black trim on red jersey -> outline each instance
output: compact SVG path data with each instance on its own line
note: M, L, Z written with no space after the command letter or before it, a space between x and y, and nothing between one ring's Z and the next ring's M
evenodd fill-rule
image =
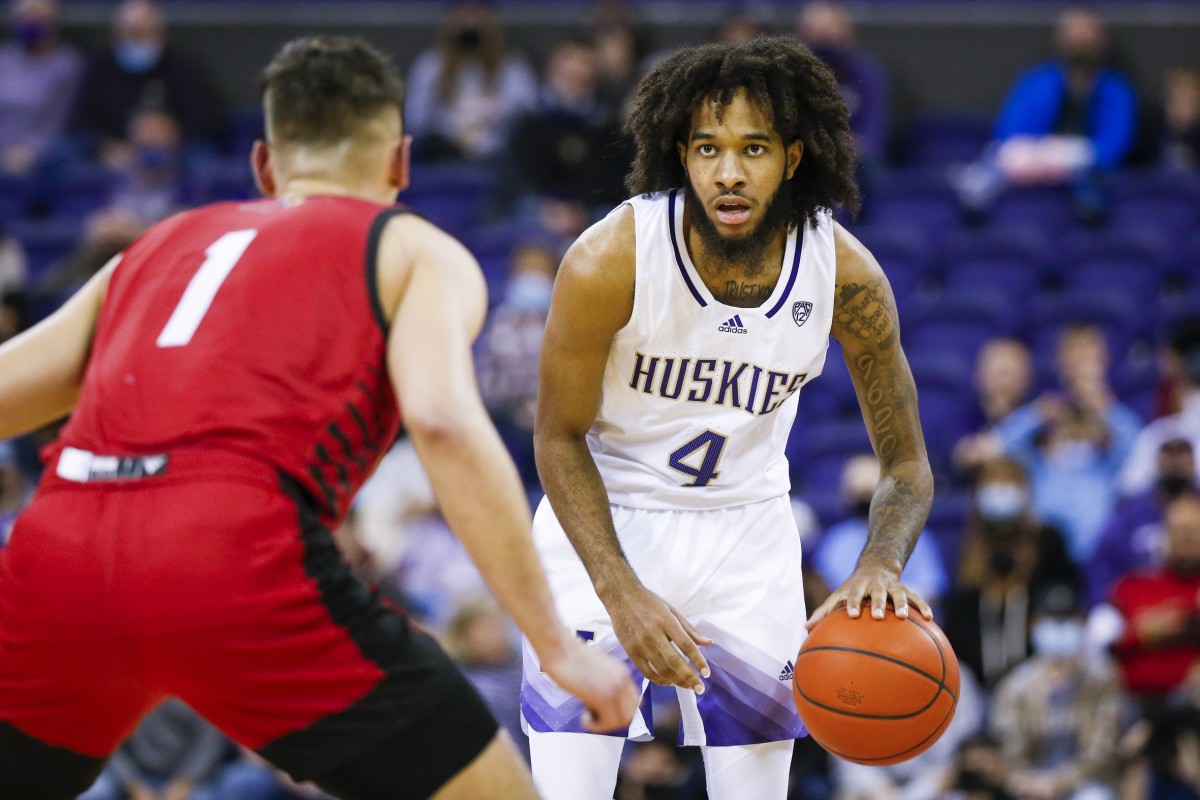
M333 623L345 631L364 657L382 671L380 682L363 697L303 728L274 739L257 751L269 761L287 770L296 780L318 779L380 742L418 724L445 695L463 682L452 662L427 636L412 629L402 615L386 607L374 590L352 573L337 549L329 529L321 521L316 501L292 478L280 472L280 488L295 504L303 553L303 565Z
M365 470L369 467L367 461L354 452L348 437L336 423L330 423L327 429L328 433L339 443L346 458L353 462L361 470Z
M75 797L93 784L104 767L104 760L91 757L63 748L48 744L21 731L7 722L0 722L0 797L20 798L24 800L61 800L68 797Z
M319 460L324 464L334 469L336 473L338 482L342 489L347 492L350 490L350 484L349 475L344 465L338 461L332 458L327 449L323 443L317 443L315 447L315 452Z
M374 219L369 232L366 252L365 267L369 299L374 316L382 332L386 337L388 330L388 322L378 293L378 247L384 229L389 221L397 215L416 212L404 207L392 207L379 212Z

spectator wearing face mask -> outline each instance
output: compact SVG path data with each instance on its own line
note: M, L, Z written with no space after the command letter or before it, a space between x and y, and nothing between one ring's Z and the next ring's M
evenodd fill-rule
M1185 493L1170 503L1165 510L1166 544L1165 563L1159 567L1131 572L1120 579L1114 587L1107 607L1103 606L1092 612L1092 629L1105 631L1122 671L1127 689L1145 705L1155 705L1183 684L1190 669L1200 657L1200 497Z
M220 116L205 76L192 62L177 53L168 43L166 24L158 5L150 0L125 0L117 9L113 23L111 48L90 60L75 108L74 127L107 166L117 169L130 166L135 156L125 137L136 114L143 109L159 109L170 115L178 123L185 145L205 145L213 136Z
M1161 566L1164 560L1165 540L1163 521L1164 510L1171 502L1185 493L1197 493L1195 456L1190 442L1184 438L1164 441L1159 448L1155 486L1118 503L1110 522L1101 537L1086 571L1088 589L1087 596L1088 606L1092 607L1106 599L1119 576L1134 569Z
M1088 562L1116 501L1115 481L1141 426L1136 413L1116 400L1108 381L1109 352L1101 330L1091 325L1067 326L1060 336L1057 352L1058 390L1046 393L1009 416L995 428L1005 454L1020 461L1029 473L1034 509L1040 519L1061 529L1076 565Z
M1112 798L1123 695L1115 668L1105 655L1087 650L1084 618L1073 588L1055 585L1038 602L1031 629L1034 654L999 683L992 708L991 731L1000 744L1007 770L1007 786L1013 796L1035 800L1104 800Z
M59 41L57 33L58 8L55 0L18 0L12 6L12 39L0 46L0 173L26 174L50 149L64 129L82 72L83 60L74 48Z
M863 454L850 458L844 466L841 481L841 493L844 504L851 516L829 528L819 540L813 559L817 572L828 586L839 586L848 578L867 539L868 519L871 501L880 477L878 460L873 455ZM949 581L941 556L929 531L923 531L905 567L901 580L935 608L946 591Z
M1053 585L1078 585L1078 573L1067 555L1061 535L1055 529L1042 525L1033 514L1027 475L1018 462L1003 458L985 462L979 469L973 494L973 507L964 538L956 587L946 600L943 627L959 659L985 689L992 690L999 680L1028 656L1032 601Z
M483 399L527 486L533 488L539 484L533 454L533 435L538 383L538 364L558 261L558 253L544 243L529 241L514 250L511 274L502 301L490 314L487 326L477 347L477 371Z

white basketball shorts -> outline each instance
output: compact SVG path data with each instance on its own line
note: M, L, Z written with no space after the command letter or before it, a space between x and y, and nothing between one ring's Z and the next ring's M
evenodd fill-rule
M702 649L712 673L701 696L689 690L678 690L682 721L679 744L720 746L752 744L798 738L806 733L795 709L792 693L793 661L806 634L800 540L788 498L783 496L763 502L714 511L650 510L611 506L620 545L642 583L674 607L714 644ZM533 534L561 619L589 644L626 662L643 692L642 708L625 735L635 739L649 738L652 724L645 679L626 657L586 571L545 498L534 517ZM540 732L582 732L582 703L555 685L540 669L535 655L526 641L521 704L524 725Z

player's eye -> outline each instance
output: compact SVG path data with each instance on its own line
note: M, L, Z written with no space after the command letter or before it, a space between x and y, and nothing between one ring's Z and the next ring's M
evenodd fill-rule
M714 145L710 144L701 144L698 148L699 154L703 156L711 156L716 154L716 149Z
M764 154L766 150L764 146L760 144L749 144L746 149L747 155L756 156Z

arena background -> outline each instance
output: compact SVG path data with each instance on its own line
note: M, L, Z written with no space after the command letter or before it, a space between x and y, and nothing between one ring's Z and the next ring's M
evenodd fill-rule
M1163 111L1165 76L1175 69L1200 69L1200 1L1095 3L1108 28L1113 60L1137 91L1139 138L1125 165L1097 181L1101 211L1079 216L1078 199L1066 186L1003 190L988 208L965 208L955 183L963 167L981 158L1000 107L1019 73L1052 55L1052 26L1067 4L1047 0L863 1L847 5L857 28L857 43L884 66L890 105L889 137L883 155L864 170L865 210L845 223L876 253L896 290L938 488L924 556L937 564L939 622L981 591L979 470L962 466L957 448L983 427L974 363L985 342L1010 337L1029 347L1031 377L1024 401L1063 391L1059 345L1064 326L1093 324L1108 350L1102 383L1143 424L1176 411L1186 390L1170 365L1168 333L1200 310L1200 166L1165 168L1155 138ZM213 85L219 110L210 141L191 153L179 176L182 205L251 197L246 153L261 124L255 76L281 43L313 32L360 35L393 57L404 72L439 38L452 3L395 1L329 2L163 0L169 48L188 57ZM402 441L344 533L348 558L443 638L511 726L518 674L510 627L489 603L477 576L439 518L412 455ZM541 226L513 155L505 148L472 162L415 159L413 189L401 198L459 236L480 258L492 292L493 318L478 349L483 388L535 502L539 496L528 437L531 377L526 309L514 299L514 264L556 258L572 236ZM0 175L0 237L20 243L27 281L14 296L25 327L50 312L79 277L84 232L119 180L67 135L63 149L25 175ZM977 759L996 757L1002 765L987 797L1004 798L1003 773L1020 771L1006 727L989 716L999 678L985 674L964 697L963 723L946 745L921 764L863 774L832 763L809 741L798 747L793 799L879 800L895 790L909 800L949 796L990 778ZM801 398L799 419L789 450L797 511L814 563L839 526L854 520L855 488L844 467L869 447L848 376L834 346L822 377ZM733 14L771 31L794 33L801 4L643 1L625 4L652 54L707 40ZM558 42L588 34L592 2L492 2L508 44L526 55L539 77ZM669 731L658 742L629 750L617 798L703 798L703 781L695 753L671 749ZM1159 766L1137 736L1149 726L1163 736L1200 734L1196 720L1164 722L1133 686L1119 695L1120 721L1101 757L1133 784ZM54 434L52 430L0 446L0 534L37 482L37 447ZM88 56L108 48L116 4L86 0L60 0L60 36ZM1106 623L1107 594L1090 586L1097 554L1067 551L1095 625ZM1169 713L1200 715L1200 681L1173 686ZM239 795L231 787L204 797L233 800L301 796L265 781ZM1120 522L1124 505L1112 474L1104 491L1105 531ZM1191 797L1200 797L1200 774L1183 777ZM1035 453L1025 465L1036 482L1044 465ZM1019 659L1009 654L1004 673L1030 651L1024 636ZM1200 635L1186 642L1200 658ZM1162 508L1152 522L1161 538ZM1077 506L1099 502L1081 493ZM245 764L229 748L228 763Z

